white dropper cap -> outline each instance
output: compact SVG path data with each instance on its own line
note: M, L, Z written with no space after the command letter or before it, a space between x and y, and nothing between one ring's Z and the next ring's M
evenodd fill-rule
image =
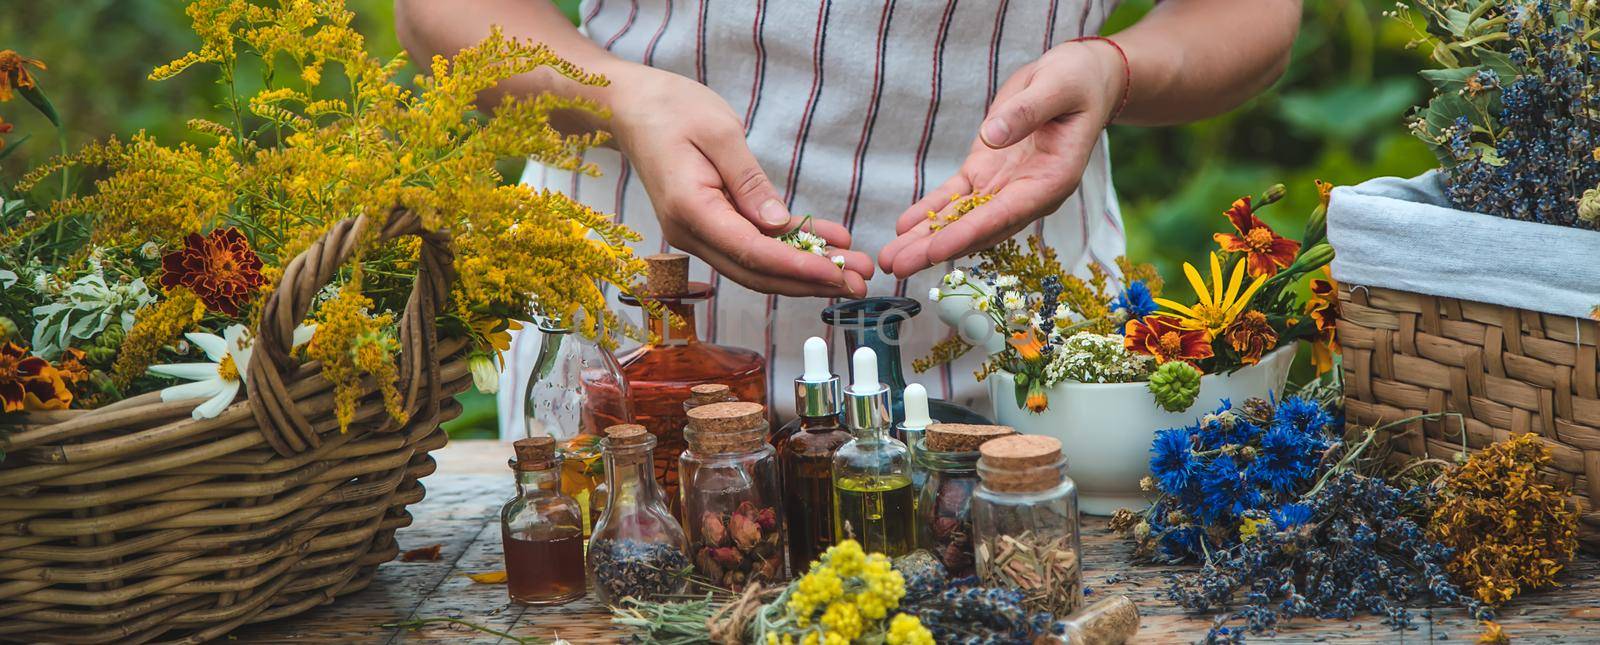
M833 376L828 367L828 348L826 343L822 338L813 336L807 339L804 344L804 371L800 380L813 383L828 381Z
M854 392L863 394L876 392L882 388L878 378L878 364L875 352L870 347L859 347L853 354L853 377L850 390Z
M903 393L904 409L905 418L902 424L908 428L925 428L934 423L929 415L928 397L926 389L922 384L913 383L906 386Z

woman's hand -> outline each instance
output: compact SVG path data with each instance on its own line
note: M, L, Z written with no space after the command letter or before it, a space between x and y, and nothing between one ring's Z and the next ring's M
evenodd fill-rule
M903 279L940 262L992 247L1055 210L1077 189L1090 154L1125 91L1126 75L1123 59L1111 44L1097 41L1079 41L1060 44L1039 59L1019 69L1000 87L967 157L957 173L898 216L897 236L879 254L879 266ZM992 199L951 223L943 217L954 209L953 196L975 193L992 195ZM936 232L930 228L935 221L945 225ZM936 212L937 220L929 220L928 211Z
M799 225L748 148L740 119L722 98L708 88L685 77L641 65L629 65L606 73L612 82L601 100L612 109L612 119L605 125L647 189L667 242L704 260L722 274L753 290L792 296L863 296L874 265L866 254L849 250L850 234L838 223L813 219L806 227L829 242L831 254L844 256L846 265L841 269L828 258L800 251L770 237Z

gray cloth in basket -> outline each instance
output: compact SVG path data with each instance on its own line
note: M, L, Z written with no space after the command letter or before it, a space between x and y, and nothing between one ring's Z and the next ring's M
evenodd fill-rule
M1334 188L1327 215L1328 237L1337 254L1332 266L1334 277L1343 283L1381 287L1576 317L1587 317L1600 301L1600 232L1507 219L1452 209L1436 170L1414 178L1381 177L1353 186Z

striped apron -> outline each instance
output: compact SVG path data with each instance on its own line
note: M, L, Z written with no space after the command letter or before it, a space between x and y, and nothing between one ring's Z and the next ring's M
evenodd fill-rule
M873 256L895 236L895 217L927 191L940 185L959 168L998 87L1016 70L1062 41L1096 33L1119 0L586 0L581 8L584 32L614 55L692 78L718 92L744 120L748 145L793 213L840 221L852 231L854 248ZM774 411L782 418L793 417L791 380L801 373L801 341L810 336L830 336L819 315L827 299L771 296L748 290L694 260L690 279L710 281L718 291L697 321L703 340L753 349L769 356L768 381ZM1057 250L1063 263L1085 273L1089 262L1112 268L1125 246L1103 136L1087 165L1080 188L1060 209L1017 237L1036 232ZM667 250L643 184L615 150L593 150L586 155L604 174L590 178L530 163L523 183L562 191L599 210L612 213L643 236L642 255ZM971 376L982 352L975 351L954 364L910 377L935 395L984 411L990 410L983 386ZM499 396L503 437L521 437L521 399L537 340L532 332L516 339ZM904 362L921 356L951 331L927 309L902 330ZM880 273L868 282L869 295L908 295L922 300L949 266L932 268L904 281ZM829 338L836 372L846 371L842 333ZM616 304L616 310L641 324L637 310Z

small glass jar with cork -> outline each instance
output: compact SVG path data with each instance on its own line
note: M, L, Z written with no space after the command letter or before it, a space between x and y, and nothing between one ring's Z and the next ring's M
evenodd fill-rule
M689 540L689 552L696 571L716 585L738 592L751 583L772 584L784 579L787 557L783 524L781 479L775 451L767 440L769 426L764 406L749 402L723 402L704 405L689 410L685 435L688 447L680 456L682 507Z
M951 577L958 578L975 574L973 530L971 511L973 493L980 483L976 468L980 456L979 447L991 440L1014 434L1013 428L996 425L934 424L928 427L916 454L920 470L926 474L916 506L919 547L930 550L944 564Z
M588 576L593 581L597 599L603 604L616 606L624 597L651 600L686 591L690 564L686 551L687 539L683 528L667 508L663 492L655 477L652 456L657 440L643 425L621 424L606 428L604 444L605 473L610 497L602 515L595 525L588 552Z
M534 605L550 605L566 603L583 597L585 592L583 521L579 504L560 490L560 459L554 437L541 436L520 439L513 443L516 456L510 464L517 477L517 495L504 505L501 512L502 540L507 576L508 595L515 602Z
M977 470L982 482L971 499L977 573L984 585L1017 589L1025 595L1024 607L1066 617L1081 607L1083 598L1080 533L1076 485L1066 476L1060 441L1050 437L1015 435L990 440L981 446Z

